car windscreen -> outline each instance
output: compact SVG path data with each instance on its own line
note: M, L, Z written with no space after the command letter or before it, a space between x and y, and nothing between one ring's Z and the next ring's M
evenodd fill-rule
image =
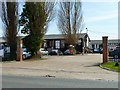
M27 51L24 47L22 50L23 52L27 52Z
M59 51L57 50L51 50L54 51Z

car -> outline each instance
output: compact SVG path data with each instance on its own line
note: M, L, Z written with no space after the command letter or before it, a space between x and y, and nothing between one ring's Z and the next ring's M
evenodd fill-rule
M64 55L71 55L70 50L68 48L65 52L64 50Z
M44 55L48 55L50 53L48 51L43 48L40 48L40 52Z
M31 56L30 52L29 51L28 53L26 48L22 48L22 52L23 56L22 54L23 60Z
M109 53L109 57L112 57L118 59L119 58L120 60L120 47L117 47L114 51L110 51Z
M60 50L56 49L54 49L50 51L49 55L63 55L63 54Z
M100 53L100 49L98 48L96 48L92 51L95 53Z

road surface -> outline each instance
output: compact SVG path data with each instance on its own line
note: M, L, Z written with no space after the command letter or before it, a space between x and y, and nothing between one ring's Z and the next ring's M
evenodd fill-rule
M87 55L68 56L48 56L48 59L44 60L29 61L17 62L8 62L2 63L2 67L0 69L2 68L2 73L5 74L21 75L32 76L44 76L48 75L55 76L57 78L70 78L83 79L100 80L111 80L118 81L118 74L117 72L113 72L108 70L105 70L99 67L99 66L102 61L102 55L100 54L89 54Z
M118 88L118 83L117 81L113 81L99 80L91 80L75 79L67 79L63 78L47 77L31 76L26 76L6 75L4 74L2 77L2 88Z

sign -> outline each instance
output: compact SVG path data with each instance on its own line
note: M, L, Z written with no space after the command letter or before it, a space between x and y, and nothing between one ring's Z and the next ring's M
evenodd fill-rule
M1 49L0 52L0 56L3 57L4 55L4 49Z
M116 49L116 45L110 45L109 48L112 49Z

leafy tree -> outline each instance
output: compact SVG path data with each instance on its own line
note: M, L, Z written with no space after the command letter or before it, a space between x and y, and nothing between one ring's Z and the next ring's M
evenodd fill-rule
M2 2L2 14L1 18L4 25L5 32L4 30L5 41L6 39L7 41L8 46L10 46L10 59L16 59L16 48L17 44L16 46L17 42L17 36L19 29L18 31L19 26L18 28L19 25L18 20L19 22L19 17L18 6L18 2Z
M58 11L58 27L60 31L63 35L65 38L67 46L68 45L75 45L77 44L80 37L80 34L83 28L83 19L82 10L82 6L81 2L60 2L59 7L60 5L60 9Z
M24 40L24 44L27 48L28 51L32 51L31 52L32 57L33 55L37 55L38 51L40 48L40 42L41 44L44 40L39 36L29 35L27 36L26 36Z
M29 52L31 52L32 55L36 55L38 54L37 51L39 51L41 43L42 43L45 32L46 33L48 26L48 24L54 17L53 11L54 7L54 3L50 2L36 2L38 3L32 2L26 2L23 9L23 13L21 15L20 23L22 27L23 25L22 33L27 34L25 33L29 34L26 38L25 36L24 43L24 44Z

